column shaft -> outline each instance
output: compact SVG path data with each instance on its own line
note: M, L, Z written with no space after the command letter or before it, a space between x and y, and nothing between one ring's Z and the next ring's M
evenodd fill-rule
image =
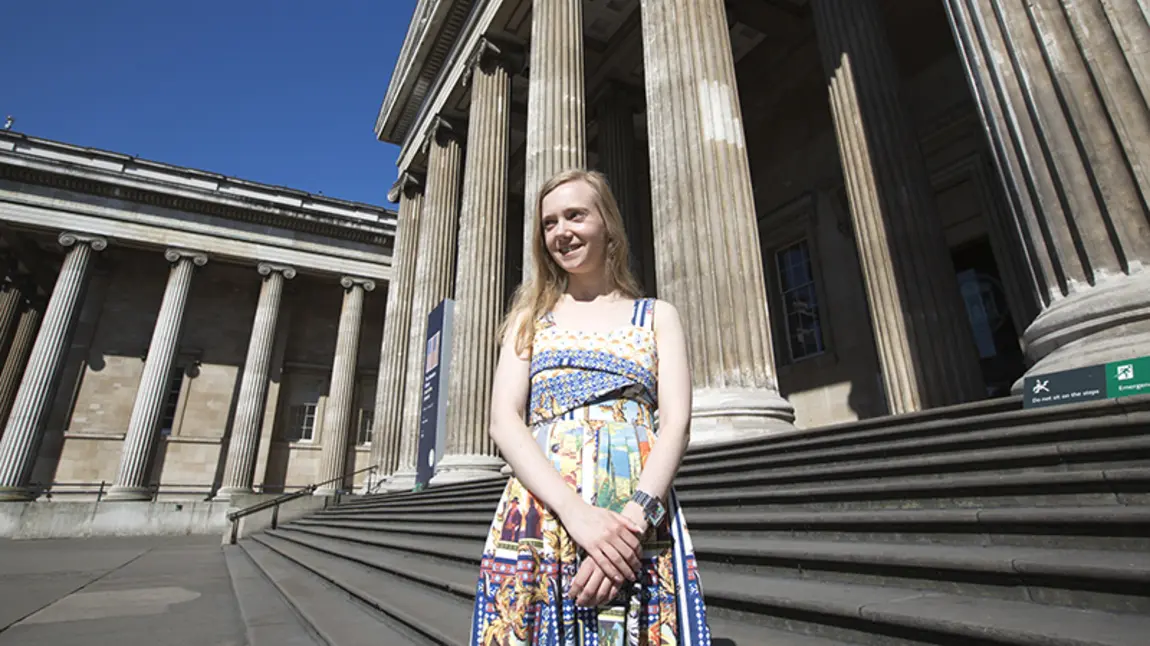
M510 75L506 60L495 47L486 43L473 68L466 164L464 178L455 293L456 298L447 426L447 443L442 460L436 466L435 485L497 475L503 464L488 433L490 393L498 348L497 331L501 314L504 283L504 255L506 236L507 188L510 135Z
M1043 0L1033 1L947 0L946 5L970 86L1006 191L1015 226L1022 234L1023 248L1042 309L1022 338L1031 367L1027 374L1042 374L1150 354L1150 239L1150 65L1145 54L1150 45L1150 18L1139 0Z
M411 489L415 482L425 354L425 339L428 314L444 299L452 296L459 211L462 156L461 143L442 121L430 141L425 208L421 218L414 293L409 334L399 467L386 488L399 490Z
M321 428L322 438L322 471L319 475L320 482L346 477L349 437L351 433L352 405L354 400L356 371L365 292L374 290L374 282L364 279L345 277L340 280L345 291L339 321L336 346L328 395ZM316 490L316 494L328 494L344 488L346 483L340 479L322 485Z
M67 233L60 236L59 243L71 249L65 258L48 304L13 405L0 446L0 499L29 499L28 481L42 437L42 429L61 364L68 348L70 336L88 280L91 262L95 253L107 247L103 238L91 238Z
M394 278L389 286L381 347L376 396L372 451L372 463L380 467L375 480L391 476L399 466L400 450L403 427L403 408L406 378L407 359L415 284L416 254L418 247L423 199L422 187L417 179L405 173L398 183L400 207L392 264Z
M40 326L41 318L40 309L26 305L21 313L6 357L0 370L0 428L6 425L19 386L26 370L35 339Z
M18 323L22 307L25 300L23 295L18 287L10 281L5 281L0 287L0 359L4 356L8 349L8 345Z
M900 95L900 80L886 38L880 10L874 0L814 0L812 8L829 91L854 230L868 296L890 413L898 414L983 398L985 394L978 357L939 218L925 165L910 118Z
M294 277L296 269L261 263L256 270L263 278L245 361L235 416L230 437L226 464L219 496L226 497L239 493L251 493L263 411L265 407L271 359L285 280Z
M523 279L531 273L531 239L538 190L547 179L562 170L586 167L586 116L584 80L583 0L542 0L533 3L532 14L531 45L529 56L529 86L525 164L525 208L523 248Z
M598 146L599 165L609 181L618 203L630 245L632 271L649 294L654 291L654 252L651 237L651 228L642 216L639 176L634 119L637 102L631 99L627 88L611 84L595 105L596 118L598 125Z
M793 428L793 407L777 393L759 238L726 15L722 0L701 0L686 3L675 0L645 0L641 1L652 184L652 211L659 296L679 307L688 341L695 387L691 443L695 444Z
M116 479L107 496L110 500L147 500L151 498L147 480L155 445L157 428L163 409L166 392L172 372L192 278L196 267L206 265L207 255L170 249L165 254L165 258L172 264L143 369L121 454L121 459Z

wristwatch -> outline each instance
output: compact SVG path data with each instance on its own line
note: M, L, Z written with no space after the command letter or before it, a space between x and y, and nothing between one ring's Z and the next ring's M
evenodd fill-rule
M651 527L657 527L665 516L666 511L661 501L656 497L652 496L641 490L635 490L632 496L631 500L637 503L643 510L645 518Z

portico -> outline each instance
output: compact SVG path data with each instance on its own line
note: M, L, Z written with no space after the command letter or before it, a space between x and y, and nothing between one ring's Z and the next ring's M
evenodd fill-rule
M452 375L443 481L463 462L468 479L496 471L500 461L485 435L485 391L494 362L490 322L525 269L525 233L536 188L547 176L569 166L602 168L622 197L639 274L653 294L677 305L687 326L695 383L692 443L697 446L869 417L900 414L1008 394L1024 375L1150 354L1150 289L1142 266L1150 259L1150 184L1139 174L1150 158L1144 65L1135 62L1147 18L1125 3L993 2L902 3L879 0L636 0L605 3L582 0L420 0L375 126L378 138L401 145L399 176L428 176L426 187L405 181L396 195L412 216L399 225L414 242L395 257L395 266L456 266L454 284L423 285L417 268L407 339L391 334L382 352L407 357L406 402L393 397L380 412L383 445L400 447L395 462L381 462L397 488L407 488L415 468L418 421L413 384L422 383L423 321L440 299L454 298L462 327L452 360L468 372ZM458 184L442 182L445 123L450 125L452 160L464 159ZM443 218L460 224L431 227Z
M152 500L168 491L224 498L243 493L274 492L331 479L328 491L362 484L370 458L375 379L396 220L389 210L5 132L0 135L0 244L6 278L0 297L0 339L6 352L0 376L0 405L4 412L0 450L0 499L22 501L47 490L62 498L71 491L103 489L105 500Z

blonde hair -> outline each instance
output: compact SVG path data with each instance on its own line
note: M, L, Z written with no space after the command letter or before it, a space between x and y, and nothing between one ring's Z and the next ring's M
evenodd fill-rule
M642 291L630 267L630 252L623 219L616 200L604 175L597 171L570 169L558 173L550 178L541 186L535 201L531 248L533 270L528 279L517 288L509 311L500 329L501 338L513 326L519 325L515 331L515 350L522 355L530 349L537 321L555 306L566 287L566 273L555 261L546 247L542 225L542 203L545 197L561 185L576 181L586 182L595 192L595 204L605 224L607 240L606 267L608 277L614 289L630 298L641 298Z

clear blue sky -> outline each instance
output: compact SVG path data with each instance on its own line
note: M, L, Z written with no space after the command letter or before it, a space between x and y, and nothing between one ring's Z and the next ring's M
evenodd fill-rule
M194 3L159 0L8 0L0 11L4 34L0 38L0 118L15 116L13 131L336 197L383 205L396 172L397 147L377 141L372 128L417 0L333 0L325 3L296 0L200 0Z

